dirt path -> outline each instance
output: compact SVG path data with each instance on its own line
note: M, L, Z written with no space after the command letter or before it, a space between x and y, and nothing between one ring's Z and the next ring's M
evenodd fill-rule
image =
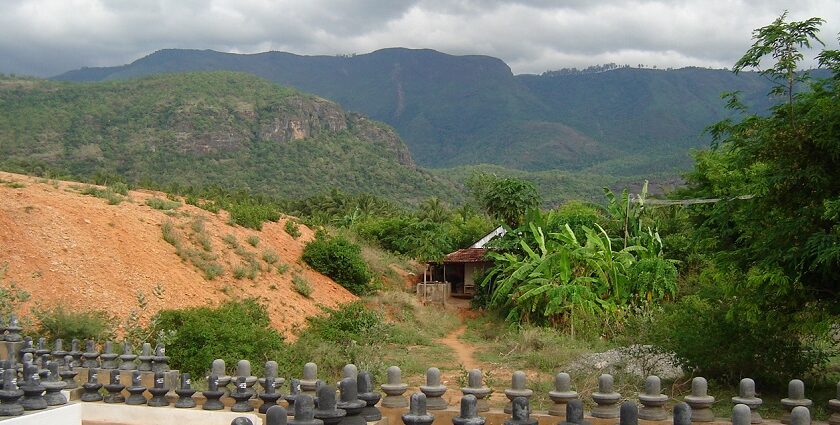
M476 368L480 368L480 363L473 357L474 348L460 340L459 337L466 331L466 326L462 325L443 338L437 341L448 346L452 349L455 354L459 364L465 369L468 370Z

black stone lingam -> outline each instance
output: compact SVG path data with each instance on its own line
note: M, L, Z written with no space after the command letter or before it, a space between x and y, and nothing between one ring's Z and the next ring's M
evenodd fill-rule
M141 378L141 372L137 370L132 371L131 385L126 389L129 393L125 403L128 405L143 405L147 404L147 400L144 394L146 391L146 387L142 385Z
M317 390L319 401L318 407L315 411L314 417L323 421L324 425L336 425L348 414L345 410L337 408L336 399L336 388L328 385L324 385Z
M169 357L165 355L165 347L162 342L158 342L155 348L154 353L152 357L152 371L157 372L165 372L169 371L169 364L168 366Z
M208 390L201 392L206 399L202 407L203 410L221 410L224 408L224 404L219 399L224 395L224 391L218 388L218 377L214 374L208 378Z
M46 409L48 407L47 402L43 396L45 389L40 380L37 366L30 364L24 364L24 373L25 381L21 388L24 393L24 395L20 402L23 407L26 411Z
M312 397L306 394L299 394L296 399L294 407L294 418L288 421L288 425L324 425L323 421L314 417L314 401Z
M137 356L133 352L133 348L128 341L123 341L123 354L119 356L120 361L119 370L134 370L138 367L135 363Z
M382 415L376 404L381 400L381 394L377 392L373 391L374 385L373 379L370 373L366 371L363 371L358 374L357 383L357 390L359 399L366 402L366 406L362 410L360 414L368 422L378 421L382 419Z
M515 397L512 401L512 409L511 418L505 421L503 425L537 425L538 421L534 418L530 418L530 412L529 399L525 397Z
M427 398L425 394L421 392L417 392L410 396L410 401L409 412L408 412L400 417L405 425L431 425L435 417L427 412Z
M63 340L59 338L55 340L53 349L51 354L52 360L58 363L59 367L64 367L65 357L69 353L63 349Z
M72 356L68 354L64 358L64 366L59 372L61 379L67 384L66 389L73 389L78 388L78 384L75 379L78 373L73 366L73 360Z
M584 420L584 409L582 401L576 398L567 401L566 406L566 420L558 425L590 425L590 422Z
M9 321L5 327L7 333L5 336L5 340L8 342L21 342L21 337L20 332L22 331L22 327L19 324L19 320L15 314L11 314L9 317Z
M80 398L81 401L88 402L103 401L103 396L99 393L99 389L102 388L102 384L98 382L98 370L94 368L88 370L88 378L87 382L82 385L84 391Z
M692 410L689 404L681 402L674 405L673 410L673 425L692 425Z
M104 344L103 352L100 357L102 363L100 368L105 369L109 370L117 368L117 359L119 355L113 352L113 341L106 341Z
M233 412L250 412L255 409L250 405L249 401L253 394L248 389L245 376L237 376L234 390L230 392L230 397L234 399L235 401L230 410Z
M22 339L22 345L18 352L20 359L23 359L26 354L29 353L31 354L32 358L34 358L36 350L33 345L32 337L27 336Z
M19 402L20 398L23 397L24 393L17 385L17 374L16 370L10 368L3 371L3 385L0 389L0 417L9 416L18 416L24 414L24 408Z
M294 415L294 404L297 397L300 393L300 381L293 377L290 381L290 391L288 395L284 396L284 400L288 403L287 415L292 416Z
M48 347L47 343L47 339L43 337L38 339L38 343L35 355L40 361L39 365L42 369L46 369L46 364L44 360L44 356L48 356L46 358L47 362L50 358L51 351Z
M86 342L86 346L82 356L82 367L91 369L95 368L99 368L99 360L100 352L96 348L95 342L89 338Z
M266 415L266 425L287 425L287 412L285 408L279 405L274 405L267 410Z
M126 399L122 394L123 389L125 389L125 385L121 384L120 379L120 371L116 369L111 369L109 372L109 383L103 386L110 393L104 399L104 403L125 403Z
M190 374L186 373L182 373L180 376L180 385L178 389L175 389L175 393L180 397L175 403L175 408L192 408L196 406L196 401L191 397L195 394L196 390L191 388L191 383Z
M263 391L267 391L266 383L266 379L270 377L272 378L276 389L280 388L285 382L285 379L281 377L278 377L278 365L276 361L266 361L264 368L264 376L258 379L258 381Z
M137 358L140 362L138 366L137 365L137 370L142 371L152 371L152 362L154 357L152 354L151 344L147 343L143 343L141 353Z
M147 389L152 395L147 404L149 407L164 407L170 405L166 395L169 390L165 386L164 372L155 372L154 377L154 387Z
M80 349L80 340L74 338L71 342L71 350L68 354L72 357L73 361L72 363L72 367L80 367L82 363L81 364L81 359L84 353Z
M283 396L277 390L274 377L268 376L262 381L261 385L265 391L257 396L264 402L259 409L259 413L266 414L271 407L276 405L277 400Z
M47 369L47 365L50 361L49 358L50 358L49 354L42 354L35 365L39 367L38 372L39 377L42 382L46 380L49 375L49 370Z
M345 378L340 381L339 388L341 395L340 401L337 403L337 407L346 411L347 415L338 423L341 425L366 425L366 420L361 414L362 409L366 406L366 402L358 399L357 382L354 378Z
M254 425L252 421L248 418L244 417L236 417L231 423L231 425Z
M639 415L639 409L636 403L628 400L624 402L620 405L619 416L619 425L638 425Z
M48 361L46 367L47 372L46 379L42 381L45 391L44 398L47 402L47 406L52 406L63 405L67 403L67 398L60 392L67 387L67 384L60 379L59 372L59 364L56 362Z
M460 415L452 419L454 425L484 425L486 421L484 417L478 416L478 401L476 397L470 393L461 398L460 407Z

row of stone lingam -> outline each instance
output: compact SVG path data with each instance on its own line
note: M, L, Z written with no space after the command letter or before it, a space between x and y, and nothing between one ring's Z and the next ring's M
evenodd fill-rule
M104 341L101 353L94 340L86 340L84 351L81 350L81 342L77 339L72 339L70 351L64 351L63 339L56 339L52 347L48 346L46 338L39 338L36 347L32 338L27 336L18 341L8 341L20 343L20 348L8 353L9 360L13 362L20 358L22 362L31 361L37 362L43 369L46 360L57 361L63 367L66 356L70 356L74 367L149 371L168 371L169 367L164 345L159 342L153 349L150 343L143 343L140 354L135 354L132 345L125 340L122 344L122 354L115 353L113 341ZM15 345L7 343L7 352Z

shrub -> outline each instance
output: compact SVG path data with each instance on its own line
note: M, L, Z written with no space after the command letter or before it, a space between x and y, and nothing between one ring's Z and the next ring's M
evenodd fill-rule
M145 202L145 204L154 209L161 210L171 210L180 207L181 203L177 201L174 201L154 197L148 198Z
M197 266L201 269L204 275L205 279L212 280L219 276L224 275L224 269L222 265L218 263L213 261L209 261Z
M229 222L233 224L258 230L262 230L262 223L266 221L278 221L280 217L280 213L274 206L261 204L243 203L235 203L228 206L228 211L230 215Z
M79 192L85 195L89 195L100 198L105 199L109 205L117 205L123 201L123 197L109 188L104 189L100 189L96 187L92 186L87 186Z
M237 239L235 235L231 234L227 234L222 238L223 242L231 248L235 248L239 247L239 244Z
M277 263L280 259L279 255L274 251L270 249L265 249L262 254L262 258L265 262L269 264L273 264Z
M277 267L277 272L282 275L283 274L288 270L290 266L288 264L284 263L280 263Z
M246 242L252 246L252 247L256 247L259 243L260 242L260 238L258 236L254 235L250 235L246 238Z
M287 219L284 225L284 229L286 233L290 235L294 240L301 236L299 225L297 222L291 219Z
M36 309L32 311L38 323L38 333L51 340L59 338L66 340L77 338L81 340L87 339L102 340L112 335L114 329L112 324L117 320L108 313L100 310L80 311L73 311L60 304L44 309Z
M167 347L172 367L195 376L204 376L214 359L221 358L228 364L234 364L241 359L249 359L253 365L262 365L267 358L272 358L284 348L283 337L271 326L266 307L254 299L228 301L216 307L197 307L175 310L161 310L153 320L153 334L173 332L173 336Z
M328 276L347 289L352 293L359 295L368 292L371 276L367 265L361 255L361 247L341 236L331 237L319 230L316 234L315 239L306 245L303 252L302 259L316 270Z
M308 298L312 295L312 288L309 282L302 276L298 274L295 274L292 279L294 289L300 294Z

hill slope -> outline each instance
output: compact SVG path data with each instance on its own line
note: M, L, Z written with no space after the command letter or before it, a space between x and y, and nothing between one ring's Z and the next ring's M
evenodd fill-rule
M123 79L165 72L200 70L241 70L338 101L349 109L359 111L394 126L407 143L420 165L439 167L487 163L528 170L581 169L607 161L605 168L628 168L627 173L645 173L661 169L664 161L679 167L688 163L687 149L706 146L708 140L699 136L706 126L725 117L721 92L741 90L754 109L763 110L769 103L767 82L752 72L736 75L724 70L695 69L665 70L622 68L598 73L552 73L514 76L508 66L499 59L485 56L453 56L434 51L396 48L347 57L303 56L279 52L245 55L193 50L162 50L124 66L108 68L87 68L63 74L55 78L78 81Z
M386 197L413 202L431 195L453 197L457 191L451 183L416 167L405 145L390 127L354 113L348 113L331 101L285 88L245 73L217 72L168 74L127 81L82 84L36 80L0 79L0 167L10 171L55 173L86 178L95 175L120 175L134 182L243 188L257 193L290 197L302 197L336 188L349 192L372 192Z
M321 305L331 307L357 298L328 278L310 269L300 258L304 244L313 237L313 232L301 224L301 237L295 240L282 229L287 216L277 223L267 222L261 232L228 225L225 213L213 214L189 205L181 205L167 213L147 206L144 201L153 197L163 198L162 194L148 191L132 191L120 205L109 205L102 199L80 194L81 185L0 172L0 270L0 281L6 285L13 283L32 295L25 308L63 303L77 309L103 309L124 320L135 310L144 323L158 310L217 303L230 297L260 297L266 302L272 325L290 337L294 328L305 325L305 317L319 313ZM208 281L198 267L180 257L174 246L163 239L163 229L167 222L181 239L184 248L190 249L190 241L202 235L210 249L201 251L223 268L223 274ZM234 269L248 262L249 253L253 254L260 269L254 279L234 277ZM308 280L313 288L311 298L304 297L293 290L292 279L297 274ZM272 264L263 258L267 252L275 252L280 259ZM258 237L259 241L255 248L245 241L249 237ZM277 269L281 263L289 268L282 273ZM238 250L230 246L233 239L239 244Z

